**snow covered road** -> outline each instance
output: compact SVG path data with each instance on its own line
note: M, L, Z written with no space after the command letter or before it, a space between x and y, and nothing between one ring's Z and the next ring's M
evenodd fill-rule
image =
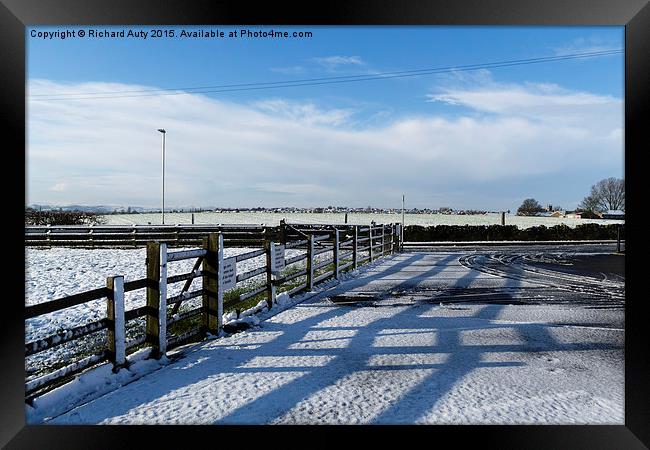
M552 280L545 285L541 275L534 279L489 273L461 263L462 253L403 253L381 261L354 278L265 319L248 331L182 348L182 357L150 374L47 422L55 424L363 424L624 424L624 301L615 294L606 302L600 292L567 290L565 284L555 288ZM602 289L613 288L608 280Z

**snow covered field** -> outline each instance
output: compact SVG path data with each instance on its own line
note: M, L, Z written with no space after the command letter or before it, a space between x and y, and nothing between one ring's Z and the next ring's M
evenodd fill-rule
M182 348L176 360L147 375L48 421L54 424L248 424L271 423L303 424L408 423L431 424L624 424L624 299L601 296L590 305L590 291L571 290L581 282L574 276L563 284L543 273L529 279L513 276L523 268L498 276L460 263L461 252L428 254L403 253L360 269L358 276L314 295L303 295L303 302L286 309L259 313L260 323L248 331ZM41 420L46 408L28 410L28 423ZM342 295L352 299L364 294L366 299L335 304L331 299ZM108 374L104 386L119 377L128 379L127 368L116 375ZM484 302L496 291L502 300ZM612 289L614 281L606 280L602 289ZM596 278L588 281L596 296ZM517 304L528 298L531 304Z
M316 224L345 224L345 213L280 213L258 212L226 212L222 213L204 212L194 214L196 224L260 224L277 227L282 219L286 219L287 223ZM418 214L405 214L405 225L496 225L501 223L500 214L470 215ZM528 228L533 226L544 225L548 227L563 224L573 227L580 224L593 223L608 224L623 223L623 221L612 220L578 219L543 217L528 217L512 215L506 215L506 225L516 225L520 228ZM105 216L109 225L160 224L162 216L158 213L110 215ZM369 225L373 220L377 223L401 223L401 214L379 214L349 213L348 218L348 223L358 225ZM191 213L165 213L166 223L171 224L191 224Z

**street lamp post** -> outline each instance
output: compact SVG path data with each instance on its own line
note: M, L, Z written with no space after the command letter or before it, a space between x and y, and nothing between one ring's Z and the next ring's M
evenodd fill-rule
M158 129L158 131L162 133L163 138L162 145L162 223L164 226L164 199L165 191L164 187L165 179L165 144L166 130L164 129Z

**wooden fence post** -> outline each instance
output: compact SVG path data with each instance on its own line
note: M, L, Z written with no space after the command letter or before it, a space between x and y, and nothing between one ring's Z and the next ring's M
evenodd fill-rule
M395 241L395 251L397 252L401 252L402 250L402 246L401 244L402 240L402 236L404 233L404 227L402 227L402 224L397 224L396 226L395 224L395 229L400 231L398 232Z
M386 248L385 243L385 225L382 224L381 235L381 257L384 257L385 255Z
M166 328L167 320L166 315L167 291L167 247L166 243L150 242L147 245L147 278L150 285L147 288L147 302L148 310L146 318L146 342L152 346L152 357L158 359L166 353Z
M217 254L217 317L216 323L217 331L221 331L223 324L223 295L224 291L223 287L224 279L224 240L223 233L219 232L217 236L217 244L218 249ZM236 273L234 275L236 278Z
M279 230L279 236L280 244L285 246L287 242L286 237L286 223L285 219L281 219L280 221Z
M314 286L314 235L309 235L307 247L307 287L308 291L312 291Z
M369 228L369 262L372 263L373 261L373 232L372 223Z
M387 231L385 232L386 236L386 241L385 250L387 255L391 255L391 250L390 252L392 242L391 235L392 225L388 225L387 227Z
M212 334L217 335L222 326L223 304L223 237L222 233L210 233L208 236L203 238L203 247L206 251L202 265L202 269L204 273L202 278L203 288L202 300L203 312L203 325L204 331Z
M353 247L353 269L357 269L358 265L358 226L354 226Z
M122 367L126 366L125 322L124 289L124 276L107 277L106 285L109 290L107 298L107 319L109 320L107 348L109 359L113 364L113 372L117 372Z
M339 230L335 228L334 235L333 260L334 260L334 275L335 279L339 280L339 267L340 241L340 237Z
M617 224L617 253L620 253L621 251L621 244L620 233L621 225L619 224Z
M273 241L265 240L266 268L267 281L266 283L267 297L267 301L268 309L270 310L276 298L276 287L274 283L275 263L275 244Z
M394 247L393 252L396 253L399 251L399 234L398 232L401 225L395 224L392 226L394 227L393 234L393 245Z

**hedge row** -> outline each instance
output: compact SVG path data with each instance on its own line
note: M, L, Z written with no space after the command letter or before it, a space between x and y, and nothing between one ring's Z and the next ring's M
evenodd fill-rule
M25 225L77 225L100 224L104 223L105 219L97 213L78 211L64 211L50 210L42 211L31 208L26 208L25 213Z
M486 241L513 240L530 241L553 240L604 240L617 238L617 224L606 225L594 224L585 224L579 225L574 228L562 224L551 227L547 227L543 225L522 229L514 225L447 225L427 226L409 225L405 227L404 240L408 242L447 241ZM620 237L624 240L624 226L621 226Z

